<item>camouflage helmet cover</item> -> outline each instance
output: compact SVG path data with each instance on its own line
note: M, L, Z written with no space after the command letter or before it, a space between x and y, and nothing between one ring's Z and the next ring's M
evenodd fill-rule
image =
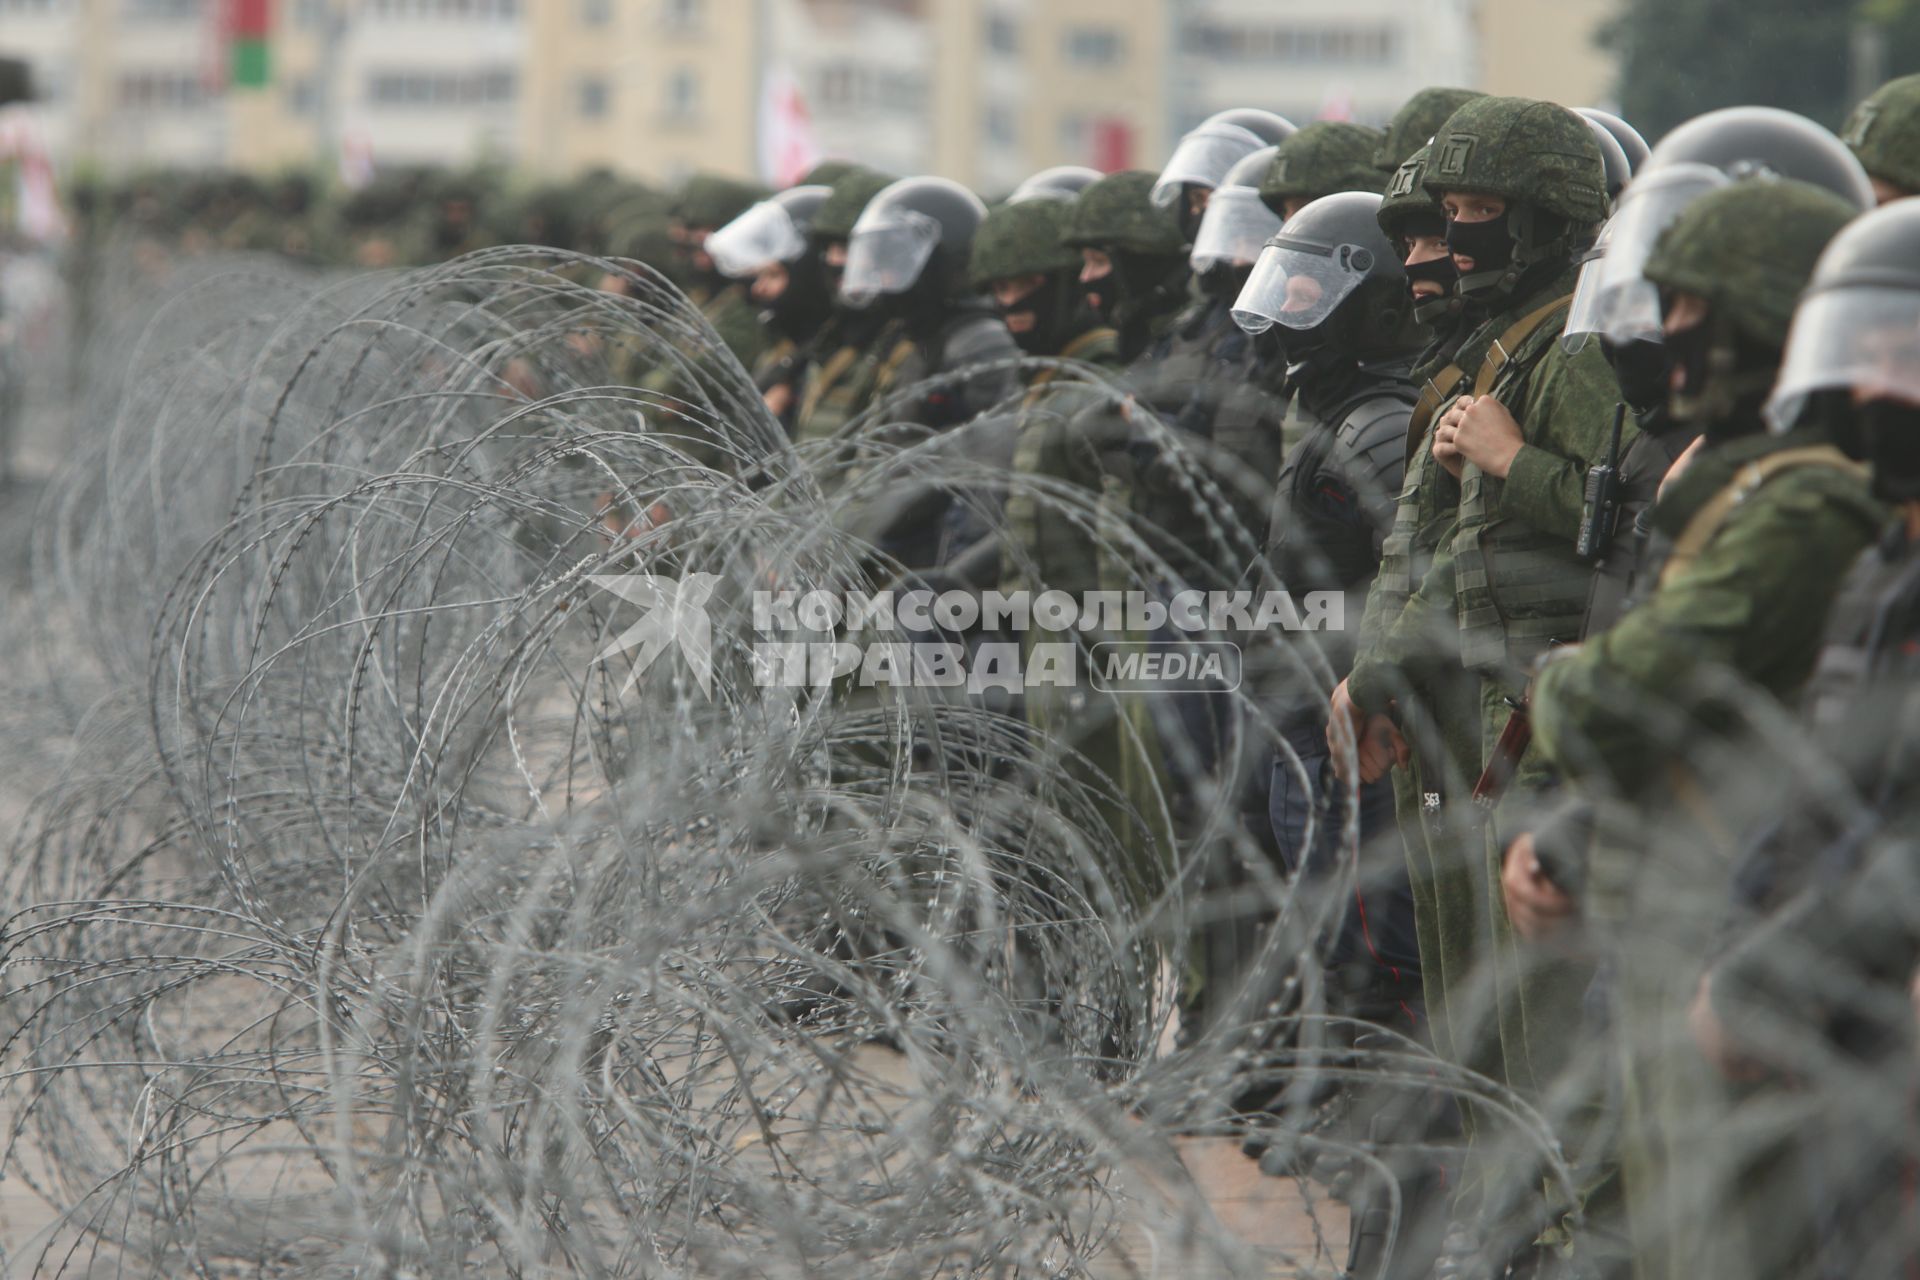
M1920 193L1920 73L1889 81L1855 108L1843 132L1843 139L1870 175L1909 192Z
M1376 129L1347 122L1317 121L1307 125L1282 142L1260 185L1261 198L1275 208L1288 198L1305 197L1310 199L1345 191L1379 192L1382 178L1373 161L1386 136Z
M716 229L730 222L765 196L764 190L752 184L712 174L697 174L689 179L673 201L669 215L686 226Z
M1118 249L1143 254L1184 255L1188 247L1174 209L1153 203L1151 193L1159 175L1146 170L1131 170L1109 175L1088 187L1071 207L1071 215L1062 244L1070 248Z
M811 167L794 185L798 187L811 186L833 186L860 166L850 161L834 159L821 160Z
M970 277L975 286L983 289L994 281L1079 268L1079 258L1076 251L1062 244L1071 216L1074 201L1067 199L1036 199L1001 204L990 211L975 235L971 250Z
M1382 229L1390 238L1408 234L1406 228L1408 222L1424 214L1428 219L1444 222L1444 214L1439 204L1425 188L1422 179L1431 149L1423 146L1400 165L1386 184L1385 195L1378 211L1378 220Z
M857 167L832 184L832 192L814 215L809 233L814 238L828 240L844 240L850 237L852 230L860 215L872 198L896 180L891 176L866 167Z
M1384 138L1374 155L1374 167L1384 174L1392 174L1415 152L1424 148L1438 130L1465 104L1486 95L1478 91L1444 87L1429 87L1419 91L1406 101L1387 124Z
M1747 337L1772 349L1784 346L1795 305L1826 245L1858 212L1852 205L1823 188L1793 180L1750 178L1708 193L1689 204L1659 238L1644 268L1644 277L1657 286L1700 295Z
M1602 221L1608 210L1602 155L1584 117L1550 102L1515 97L1484 97L1465 104L1436 134L1423 183L1436 199L1448 191L1473 191L1530 204L1584 226Z

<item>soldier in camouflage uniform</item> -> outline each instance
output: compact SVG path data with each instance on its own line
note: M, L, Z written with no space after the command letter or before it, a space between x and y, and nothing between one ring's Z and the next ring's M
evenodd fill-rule
M1274 211L1286 219L1312 201L1326 195L1347 191L1379 192L1383 183L1374 160L1385 140L1382 132L1354 123L1319 121L1305 126L1281 143L1258 187L1261 198Z
M1850 116L1842 136L1869 175L1879 204L1920 195L1920 74L1906 76L1887 83L1860 104Z
M858 166L834 182L830 195L815 215L809 235L821 255L828 289L836 301L830 320L805 353L792 384L796 440L830 439L865 408L873 396L883 360L881 334L893 321L876 311L845 307L838 303L840 280L846 264L847 242L858 218L872 198L895 181L892 176ZM778 389L767 389L771 401L779 396Z
M1484 95L1478 91L1435 86L1420 90L1403 104L1386 125L1383 137L1373 156L1373 165L1383 178L1389 178L1416 153L1424 149L1438 130L1459 108Z
M796 405L792 390L804 353L829 322L834 308L821 243L811 235L813 220L830 196L830 186L802 184L759 203L712 236L707 247L722 275L747 283L752 301L762 309L760 317L769 345L750 371L773 416L791 433Z
M670 208L669 232L690 283L686 287L686 294L744 368L753 369L768 342L745 286L722 275L705 249L705 241L715 231L733 221L759 200L763 192L753 185L712 175L696 175L685 184ZM663 388L671 384L673 375L663 370L648 381Z
M1370 718L1390 714L1400 693L1426 684L1425 673L1450 659L1479 683L1479 771L1500 756L1500 741L1534 660L1555 642L1577 639L1590 575L1574 553L1585 475L1606 453L1618 389L1598 349L1570 355L1556 341L1568 307L1577 261L1607 210L1601 155L1583 119L1551 103L1484 97L1463 106L1436 136L1422 181L1443 208L1461 296L1490 314L1460 348L1474 372L1441 391L1454 398L1431 431L1433 460L1460 477L1461 497L1456 518L1422 582L1360 655L1335 708L1334 728L1360 742L1363 777L1383 766ZM1430 900L1438 919L1421 933L1465 944L1464 974L1443 968L1445 1015L1457 1062L1485 1068L1523 1094L1540 1099L1561 1074L1577 1030L1590 968L1576 959L1518 948L1497 892L1502 835L1552 781L1542 762L1529 756L1492 819L1465 838L1464 875L1448 875ZM1490 1158L1487 1133L1475 1133L1482 1155L1460 1206L1489 1195L1481 1237L1496 1268L1545 1226L1540 1206L1509 1202L1525 1182Z
M1278 347L1270 364L1284 369L1296 416L1310 425L1289 443L1272 504L1262 585L1267 590L1338 593L1346 602L1342 615L1357 621L1393 519L1406 461L1409 416L1418 395L1407 375L1424 341L1400 255L1379 224L1381 196L1351 191L1321 198L1294 213L1273 238L1236 306L1235 319ZM1268 806L1274 838L1291 880L1310 894L1345 883L1349 812L1354 822L1353 900L1309 909L1329 919L1330 945L1325 947L1329 1012L1419 1035L1420 959L1408 867L1395 826L1394 794L1386 778L1349 791L1332 770L1323 670L1340 680L1351 662L1353 634L1342 629L1313 634L1313 654L1276 652L1271 669L1255 661L1248 676L1287 747L1271 767ZM1403 1214L1388 1276L1425 1277L1445 1219L1439 1170L1429 1158L1392 1159ZM1349 1089L1344 1118L1348 1142L1404 1141L1426 1127L1427 1095L1390 1086ZM1395 1198L1368 1176L1351 1195L1350 1275L1374 1274L1386 1257ZM1284 1146L1262 1156L1264 1172L1292 1172L1295 1163ZM1365 1046L1368 1038L1337 1027L1329 1036L1350 1047Z
M1906 204L1860 218L1837 236L1818 266L1794 331L1776 401L1845 395L1852 403L1842 412L1871 466L1873 493L1896 509L1876 544L1861 554L1839 591L1801 709L1810 762L1786 761L1793 788L1777 805L1781 820L1759 874L1743 866L1743 899L1770 916L1738 937L1703 980L1689 1023L1700 1049L1731 1080L1748 1085L1771 1112L1786 1108L1807 1172L1797 1197L1754 1206L1757 1213L1796 1216L1819 1247L1808 1274L1889 1278L1908 1274L1920 1244L1901 1192L1916 1152L1910 1129L1892 1121L1909 1108L1914 1043L1912 990L1920 957L1920 862L1914 856L1916 701L1920 631L1920 448L1920 205Z
M885 317L874 351L880 354L865 411L890 442L905 445L952 429L1007 401L1018 390L1018 349L1002 320L975 291L967 273L971 246L987 211L973 193L946 179L923 177L896 181L873 198L854 226L840 290L841 304ZM937 486L913 486L878 497L858 522L869 541L911 569L929 568L937 561L950 492ZM846 477L844 452L817 454L816 461L835 482Z
M1594 802L1598 834L1583 872L1568 876L1607 953L1627 1106L1622 1161L1638 1274L1649 1277L1788 1276L1805 1244L1791 1215L1748 1222L1739 1207L1791 1193L1798 1179L1789 1156L1755 1129L1723 1143L1732 1098L1714 1082L1684 1037L1684 1014L1730 892L1734 842L1753 794L1726 781L1751 778L1751 745L1742 729L1768 700L1788 700L1806 679L1835 586L1875 531L1880 517L1860 470L1817 429L1779 439L1762 434L1761 414L1796 295L1821 249L1858 207L1806 183L1761 179L1738 183L1696 199L1661 236L1644 270L1666 299L1663 341L1675 357L1671 412L1700 419L1704 445L1691 465L1670 479L1648 522L1668 548L1652 593L1605 633L1549 657L1534 682L1535 743ZM1504 882L1511 918L1529 937L1563 936L1575 902L1548 880L1532 838L1509 848Z
M1440 903L1470 903L1475 880L1462 850L1464 800L1479 764L1478 680L1454 662L1434 661L1400 671L1389 713L1378 713L1367 725L1362 739L1371 763L1355 781L1370 783L1387 773L1395 752L1373 749L1401 733L1408 746L1400 768L1392 770L1396 813L1407 855L1419 942L1427 1034L1437 1051L1452 1061L1470 1062L1466 1044L1453 1044L1448 994L1467 991L1467 978L1479 956L1477 917L1469 911L1442 912ZM1453 292L1458 275L1447 249L1445 215L1421 184L1427 153L1424 147L1399 168L1378 211L1379 223L1401 252L1415 317L1434 331L1433 339L1408 376L1420 393L1405 438L1406 475L1360 624L1359 653L1368 653L1421 583L1456 515L1460 493L1458 478L1434 461L1431 447L1435 410L1476 357L1461 346L1477 328L1475 310ZM1344 681L1336 689L1331 713L1349 718L1351 703ZM1333 766L1345 766L1345 755L1335 752Z

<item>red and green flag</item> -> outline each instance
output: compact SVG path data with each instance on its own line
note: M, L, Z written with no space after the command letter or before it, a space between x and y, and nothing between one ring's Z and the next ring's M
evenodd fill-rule
M269 83L269 54L272 0L224 0L229 54L229 84L235 88L264 87Z

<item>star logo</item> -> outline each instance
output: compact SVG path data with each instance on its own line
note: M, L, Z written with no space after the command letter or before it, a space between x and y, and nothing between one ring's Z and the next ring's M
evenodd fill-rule
M627 692L670 645L677 643L704 695L711 699L711 626L705 607L721 575L694 573L675 578L653 575L587 575L590 583L648 611L594 659L600 663L630 650L637 650L634 664L621 693Z

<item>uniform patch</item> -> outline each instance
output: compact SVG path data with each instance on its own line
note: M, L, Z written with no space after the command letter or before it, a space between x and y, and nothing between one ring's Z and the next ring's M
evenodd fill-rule
M1289 179L1289 171L1292 158L1283 154L1274 158L1268 173L1268 181L1275 184L1286 183Z
M1410 195L1414 192L1419 175L1421 166L1416 162L1410 162L1401 166L1395 173L1386 191L1386 198L1391 199L1402 198Z
M1857 149L1865 143L1879 112L1878 106L1873 104L1863 104L1858 107L1849 121L1841 140L1851 148Z
M1466 173L1477 139L1474 135L1454 134L1441 145L1435 172L1437 177L1463 177Z

